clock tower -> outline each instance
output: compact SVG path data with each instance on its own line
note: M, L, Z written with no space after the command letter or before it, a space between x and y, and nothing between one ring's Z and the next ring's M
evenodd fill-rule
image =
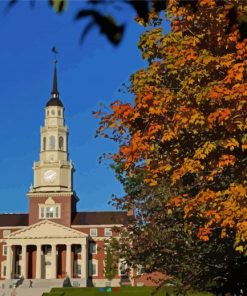
M62 102L60 99L57 84L57 71L56 66L57 61L54 62L54 69L53 86L50 99L47 103L45 109L45 115L44 126L41 127L40 132L40 157L39 161L34 162L33 168L34 172L34 183L30 188L28 194L30 202L30 206L29 223L32 224L43 218L51 218L60 220L62 221L56 221L70 226L72 212L75 212L78 199L73 191L73 172L74 170L72 162L68 158L68 129L64 122L64 107ZM52 209L57 211L56 213L46 213L46 208ZM57 210L57 207L51 205L59 203L59 209ZM66 212L66 217L62 216L62 212ZM42 207L42 204L47 205ZM67 212L70 208L70 213Z

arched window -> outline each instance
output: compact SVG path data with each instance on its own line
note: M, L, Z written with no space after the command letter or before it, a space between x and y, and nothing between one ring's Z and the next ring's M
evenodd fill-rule
M51 113L54 117L55 114L55 112L54 108L51 112Z
M47 150L46 149L46 137L44 137L43 140L43 151Z
M61 116L61 112L62 111L58 110L58 116Z
M49 110L47 110L47 116L49 116Z
M50 136L49 139L49 149L51 150L55 150L55 136Z
M62 150L63 150L64 146L64 140L62 136L60 136L59 139L59 149Z

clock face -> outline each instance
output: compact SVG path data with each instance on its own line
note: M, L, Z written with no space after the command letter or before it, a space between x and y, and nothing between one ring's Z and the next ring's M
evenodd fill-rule
M52 170L49 170L45 172L44 175L44 180L49 183L53 183L55 181L57 174L56 172Z

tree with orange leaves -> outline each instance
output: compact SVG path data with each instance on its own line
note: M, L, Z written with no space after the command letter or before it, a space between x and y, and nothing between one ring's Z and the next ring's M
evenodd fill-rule
M247 39L241 26L242 20L247 18L247 2L236 0L219 1L211 0L185 1L169 0L166 13L171 25L171 31L167 34L163 34L162 19L153 13L149 21L155 25L142 34L138 45L143 58L148 61L147 69L141 69L131 76L130 90L134 95L133 104L123 104L120 100L111 104L112 113L102 114L98 133L111 138L119 144L119 150L112 157L117 174L125 186L128 196L116 200L120 208L136 208L136 215L135 234L143 228L142 237L147 225L158 225L157 230L168 226L165 218L162 224L162 212L176 220L178 213L187 234L196 235L200 242L208 245L217 239L218 244L232 244L232 253L243 258L247 253L247 144ZM169 189L169 195L164 188L164 183ZM151 190L153 194L145 196ZM162 211L157 211L160 206ZM156 205L153 209L152 203Z

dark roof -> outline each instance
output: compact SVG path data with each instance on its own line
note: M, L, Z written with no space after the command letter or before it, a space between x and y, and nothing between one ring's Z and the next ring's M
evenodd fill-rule
M51 106L57 106L64 107L62 101L58 98L53 98L53 97L47 102L46 107Z
M9 214L0 214L0 227L2 227L7 226L5 227L12 226L28 226L28 214L19 213L17 214L11 214L7 213Z
M125 225L128 223L128 219L127 212L123 211L108 211L104 212L76 212L72 222L72 225L105 225L110 224L108 225L120 224ZM8 213L4 214L0 214L0 227L23 226L28 226L28 217L29 215L25 213L17 213L13 214Z
M78 212L76 213L72 222L72 225L101 225L101 224L105 225L110 224L110 225L115 224L121 224L125 225L128 223L128 219L127 212L121 211L114 211L108 212L110 211L106 212Z
M51 106L58 106L63 107L63 103L62 102L59 98L59 94L57 84L57 78L56 61L54 64L54 73L53 82L53 86L51 94L52 95L51 99L47 102L46 107Z

